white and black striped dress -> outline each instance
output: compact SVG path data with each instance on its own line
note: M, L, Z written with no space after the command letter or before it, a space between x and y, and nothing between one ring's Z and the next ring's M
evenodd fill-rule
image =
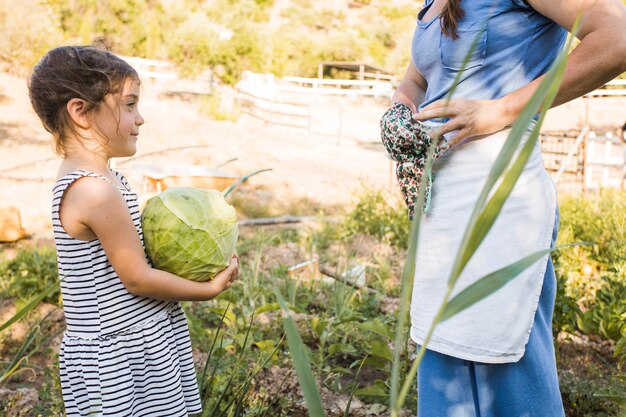
M186 416L201 410L187 322L179 303L137 296L128 292L108 260L99 240L81 241L70 237L63 228L59 218L59 209L64 190L77 179L87 176L109 181L105 177L86 171L76 171L61 178L53 188L52 221L57 252L63 304L67 325L60 351L60 379L67 416L117 416L124 417L155 416ZM126 188L110 183L122 193L142 242L143 238L136 194L130 191L128 183L120 173L113 172Z

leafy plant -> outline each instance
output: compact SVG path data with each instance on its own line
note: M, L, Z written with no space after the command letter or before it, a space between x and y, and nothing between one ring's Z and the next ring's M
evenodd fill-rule
M362 233L376 237L381 241L402 248L406 248L408 243L408 233L410 225L406 211L403 206L389 196L379 191L368 189L363 192L359 197L359 201L353 211L348 214L345 224L345 235L349 236L353 234Z
M52 286L52 290L47 292L41 300L58 305L60 301L60 288L58 284L58 275L56 257L56 252L52 249L45 247L36 248L21 249L13 259L3 261L0 265L0 290L6 298L15 297L23 302L32 298L42 293Z

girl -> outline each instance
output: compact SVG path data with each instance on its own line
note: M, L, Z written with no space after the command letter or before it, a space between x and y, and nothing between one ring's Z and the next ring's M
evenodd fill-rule
M435 161L430 211L422 218L411 309L411 336L419 346L423 344L428 330L446 292L448 278L468 220L491 167L508 135L508 127L514 122L550 67L578 16L583 17L578 35L580 42L570 55L554 105L562 104L598 87L626 70L626 8L620 0L426 0L423 10L418 14L411 52L411 62L393 98L413 111L415 120L428 123L445 136L451 149L448 155ZM556 281L550 257L546 256L497 292L437 326L418 370L418 415L432 417L446 416L487 417L562 417L564 413L559 391L551 329ZM544 169L539 148L535 146L533 153L497 220L459 277L455 293L484 276L536 251L549 248L556 238L558 211L554 186ZM446 100L456 80L458 84L450 101Z
M67 416L184 416L202 411L186 320L178 300L209 300L231 286L239 271L237 257L209 283L194 282L151 267L144 252L137 199L123 175L108 168L110 158L135 155L139 128L145 122L138 110L140 84L137 73L123 60L108 52L89 47L65 46L50 50L34 69L29 85L31 103L46 130L54 136L57 151L63 158L53 190L52 218L67 327L60 350L60 379Z

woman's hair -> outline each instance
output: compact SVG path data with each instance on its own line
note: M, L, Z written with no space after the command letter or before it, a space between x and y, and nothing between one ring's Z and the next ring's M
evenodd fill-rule
M88 46L62 46L49 51L34 68L28 84L30 100L34 110L41 120L45 129L55 137L56 152L61 156L65 155L65 143L68 131L76 132L66 106L69 101L74 98L83 99L86 103L85 112L91 112L104 102L107 95L120 93L127 79L138 80L137 72L124 60L107 51Z
M461 0L448 0L442 10L441 15L441 27L443 34L452 38L453 39L458 39L457 29L458 23L464 16L464 11L460 4Z

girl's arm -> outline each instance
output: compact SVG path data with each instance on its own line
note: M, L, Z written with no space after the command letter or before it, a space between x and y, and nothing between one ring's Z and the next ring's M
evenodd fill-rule
M404 76L397 89L392 96L392 102L400 102L408 106L414 114L417 112L417 106L423 102L427 84L423 76L418 71L412 61L409 64Z
M127 206L120 192L101 179L85 177L76 181L65 193L62 204L62 210L66 211L64 218L73 219L92 231L100 241L108 258L119 277L129 292L136 295L166 300L189 301L207 300L213 298L229 287L238 274L239 267L238 260L235 256L227 268L219 273L210 282L196 282L182 278L176 275L150 267Z
M565 103L597 88L626 71L626 8L620 0L526 0L535 10L567 29L571 30L578 15L582 16L581 24L577 33L580 43L569 56L558 94L553 104L555 106ZM481 135L495 132L513 123L533 94L544 77L543 76L497 100L451 100L447 106L444 99L425 107L414 117L418 120L425 120L442 117L453 118L439 128L442 133L459 130L451 143L453 145L468 137Z

